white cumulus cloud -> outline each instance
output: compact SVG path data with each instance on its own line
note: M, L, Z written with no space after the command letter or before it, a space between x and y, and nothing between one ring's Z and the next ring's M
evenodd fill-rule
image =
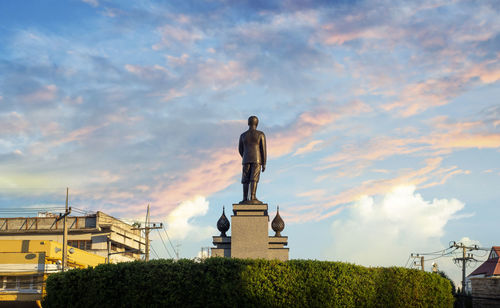
M350 210L347 218L335 221L332 226L333 245L328 250L328 257L332 259L353 262L364 265L382 266L403 265L411 252L419 252L434 251L445 248L441 242L441 238L446 224L450 219L454 218L454 214L464 208L464 204L457 199L435 199L431 201L424 200L420 194L415 193L415 186L402 186L396 188L378 201L369 196L362 197ZM448 243L448 239L444 239L444 243Z
M209 206L209 202L202 196L197 196L191 199L182 202L166 217L167 231L172 239L181 240L187 238L195 240L200 240L208 238L216 233L216 228L209 226L200 226L194 222L195 217L204 216L208 212Z

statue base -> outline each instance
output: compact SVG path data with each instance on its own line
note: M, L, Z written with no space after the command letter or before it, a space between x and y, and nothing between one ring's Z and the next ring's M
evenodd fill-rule
M233 215L231 217L231 237L213 236L213 243L216 247L212 247L212 256L239 258L266 259L276 259L284 261L289 259L289 248L284 247L288 244L288 236L268 236L269 224L268 205L263 203L257 204L246 204L233 204Z
M249 205L258 204L264 204L264 203L256 199L252 200L247 200L241 201L237 204L251 204Z

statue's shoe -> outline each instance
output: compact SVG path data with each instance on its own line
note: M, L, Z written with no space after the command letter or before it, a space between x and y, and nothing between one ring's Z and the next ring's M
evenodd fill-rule
M243 200L238 203L240 204L265 204L257 199L253 199L251 200Z
M256 199L252 199L246 202L246 204L262 204L264 203L259 200L255 198Z

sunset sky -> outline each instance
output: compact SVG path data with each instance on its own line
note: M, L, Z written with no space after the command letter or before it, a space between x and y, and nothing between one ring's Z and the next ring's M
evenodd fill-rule
M410 252L436 251L447 247L450 241L465 241L487 247L500 244L498 233L500 208L500 2L496 1L185 1L123 1L92 0L46 1L1 1L0 6L0 209L63 206L66 186L70 191L70 205L80 209L104 212L125 219L143 219L149 202L154 221L164 221L173 243L180 243L181 256L190 258L209 245L224 204L228 217L233 203L241 201L241 162L236 145L250 115L259 116L259 127L267 136L269 158L266 172L262 174L257 197L269 204L271 220L278 204L286 226L283 234L289 236L290 258L341 260L365 265L404 266ZM459 277L459 271L448 256L435 261L452 276ZM161 258L169 256L155 234L153 246Z

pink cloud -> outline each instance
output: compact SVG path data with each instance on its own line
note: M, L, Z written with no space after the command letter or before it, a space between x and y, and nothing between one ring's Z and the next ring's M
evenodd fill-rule
M489 132L486 124L481 121L448 122L446 117L433 118L432 124L436 130L427 137L422 139L422 142L427 142L433 149L455 149L476 148L480 149L485 148L500 148L500 133Z
M385 37L384 30L381 28L369 28L353 30L345 31L340 30L333 24L327 24L322 27L320 32L318 33L319 41L327 45L341 45L347 42L358 39L380 39ZM388 29L385 29L386 32Z
M362 113L371 111L371 107L360 101L356 100L345 105L341 106L334 111L319 109L313 111L300 114L296 121L290 125L290 129L285 129L275 133L270 138L270 153L271 157L284 155L293 151L294 148L301 142L314 134L314 133L337 120L344 117L356 115Z
M191 198L196 195L208 196L227 187L235 181L235 176L240 172L241 166L241 161L236 148L225 148L217 151L210 156L203 164L188 171L177 180L165 188L159 187L156 190L151 196L154 201L155 212L160 215L168 213L180 202Z
M343 191L334 195L328 195L321 192L311 196L315 202L308 205L298 206L289 209L289 217L293 218L297 218L297 221L317 221L328 218L341 212L345 207L343 206L339 208L338 206L351 204L366 195L371 196L386 194L396 187L404 185L411 185L423 188L443 184L452 177L461 174L468 174L469 171L459 169L455 166L447 168L441 168L442 158L441 157L430 158L425 161L425 166L419 169L411 170L405 170L396 177L376 180L368 180L355 187ZM307 213L303 218L302 213Z
M407 85L400 93L397 100L382 106L382 109L389 112L396 111L398 115L405 117L413 116L426 110L432 107L436 107L448 104L453 98L461 94L465 88L475 82L476 79L485 84L493 83L500 80L500 68L498 58L481 63L476 63L466 62L464 69L454 70L450 70L449 75L438 79L430 79Z
M323 159L324 165L317 169L324 169L341 166L352 163L355 163L365 168L370 165L363 162L382 160L393 155L411 154L423 150L425 147L421 144L419 139L403 138L395 138L381 137L379 138L375 138L367 144L360 145L348 144L343 146L341 151L333 155L327 157ZM346 168L350 169L351 167Z
M187 60L189 59L189 55L185 53L183 53L180 57L176 57L168 55L166 57L169 64L176 66L178 66L186 64Z
M390 111L396 110L398 114L404 117L408 117L424 111L431 107L435 107L447 104L449 100L461 92L468 80L468 78L444 78L440 79L431 79L408 85L400 93L398 100L382 106L383 110Z
M159 50L165 47L169 47L175 44L190 45L204 38L205 36L201 30L187 27L179 27L172 25L166 25L159 28L158 31L162 37L161 42L153 45L152 48L154 50Z
M483 83L488 84L493 83L500 80L500 54L496 59L485 62L480 64L472 65L466 75L470 78L478 77Z
M56 86L52 84L43 87L31 93L26 94L22 96L23 100L27 102L33 103L40 102L44 102L52 100L56 97L57 91L58 90L57 86Z
M15 112L6 113L0 114L0 135L11 136L27 133L30 127L30 123L22 114Z
M425 136L409 138L398 138L384 137L374 138L366 144L347 144L342 147L341 151L333 155L324 158L321 165L316 169L321 170L332 168L340 167L344 168L337 172L338 177L357 175L361 174L361 171L375 161L381 161L389 157L396 155L423 154L428 155L439 155L456 150L474 148L478 149L491 148L500 148L500 133L488 132L486 124L481 121L464 121L452 123L448 121L446 117L439 117L433 119L430 123L434 131Z
M269 155L272 157L276 157L284 155L291 152L298 143L307 138L324 126L331 123L338 118L338 115L329 111L322 111L318 110L318 111L302 113L289 129L279 131L270 136L269 140Z
M313 140L304 146L299 148L295 151L294 156L299 155L301 155L315 151L321 150L319 146L325 141L321 140Z
M259 75L257 71L248 70L241 63L236 61L222 62L211 59L208 59L207 61L199 65L196 78L204 85L209 86L214 90L226 89L234 87L240 84L258 79Z
M105 126L106 126L106 124L102 124L100 125L95 125L85 126L75 130L71 131L70 133L63 137L59 139L53 141L52 144L55 145L82 140L87 138L95 131Z
M170 76L169 71L164 67L160 65L146 66L134 65L130 64L126 64L125 69L129 72L141 78L148 80L155 80L169 78Z

